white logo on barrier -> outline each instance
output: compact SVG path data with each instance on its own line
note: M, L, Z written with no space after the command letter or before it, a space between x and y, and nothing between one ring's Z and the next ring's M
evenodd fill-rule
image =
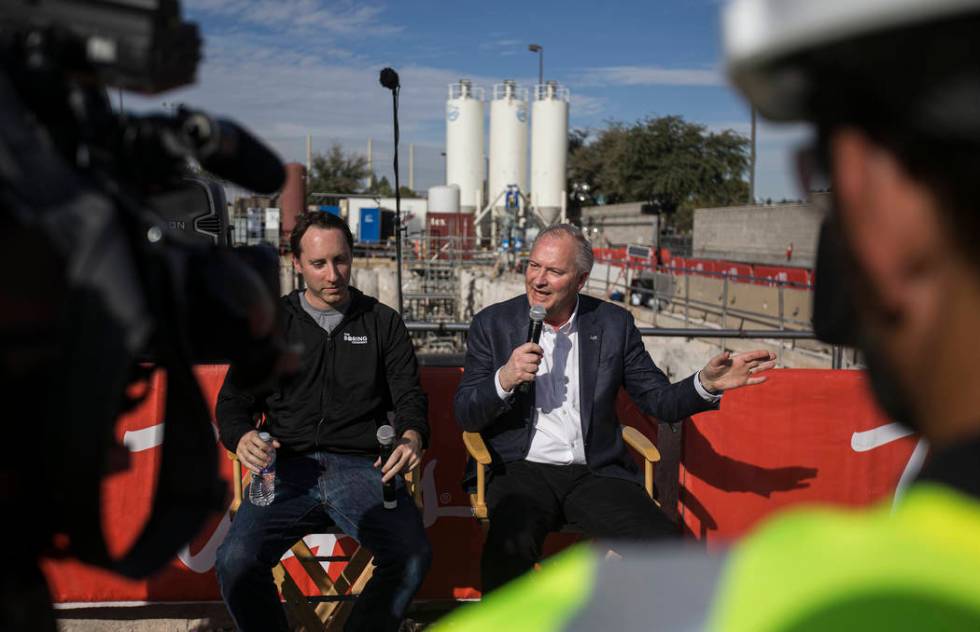
M459 517L472 518L473 514L470 506L439 506L439 495L437 495L434 472L439 459L432 459L425 467L422 474L423 524L425 528L429 527L440 517Z
M227 533L231 522L230 514L226 511L221 521L215 529L205 545L197 554L191 554L189 543L177 554L180 561L191 571L202 574L208 572L214 567L217 549Z
M913 434L913 431L897 423L889 423L867 431L853 432L851 440L851 448L856 452L866 452ZM923 464L929 448L928 443L924 438L920 438L915 447L900 477L894 494L892 508L894 510L904 493L918 474Z

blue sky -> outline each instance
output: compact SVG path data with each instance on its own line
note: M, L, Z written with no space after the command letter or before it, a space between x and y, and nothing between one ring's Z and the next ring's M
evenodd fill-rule
M505 0L454 3L404 0L386 3L316 0L189 0L183 3L184 17L198 23L205 38L204 58L196 85L149 99L127 97L127 107L145 108L180 102L238 120L257 133L289 160L305 161L305 136L312 134L314 151L325 151L335 141L350 150L365 151L368 137L374 140L375 171L391 178L391 95L377 84L378 70L389 65L401 73L401 180L407 184L407 146L415 143L415 185L419 190L442 182L446 85L463 77L490 90L493 84L511 78L528 87L537 82L538 56L526 49L533 42L544 46L544 79L556 79L571 90L570 126L600 130L608 120L631 122L646 116L676 114L714 129L730 129L749 134L749 110L741 99L725 82L719 30L720 3L713 0L683 0L524 2ZM789 152L806 138L805 128L760 125L757 197L798 198L787 164Z

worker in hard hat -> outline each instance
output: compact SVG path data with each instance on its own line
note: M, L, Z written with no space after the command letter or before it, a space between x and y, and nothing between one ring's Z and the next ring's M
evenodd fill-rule
M734 84L763 116L776 121L809 121L816 129L816 142L799 156L801 179L806 191L828 181L833 201L820 237L813 324L821 340L860 348L877 400L893 419L919 431L932 445L932 453L918 479L897 504L865 510L798 510L777 516L725 554L711 555L674 549L619 550L624 559L606 562L590 547L573 548L537 574L528 575L492 595L486 603L446 620L444 630L573 630L700 629L761 632L783 630L980 630L980 0L735 0L726 7L723 24L728 72Z

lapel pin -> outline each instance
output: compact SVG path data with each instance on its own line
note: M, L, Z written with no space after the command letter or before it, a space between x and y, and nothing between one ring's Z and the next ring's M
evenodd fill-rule
M595 341L599 340L598 339L598 335L590 335L590 340Z

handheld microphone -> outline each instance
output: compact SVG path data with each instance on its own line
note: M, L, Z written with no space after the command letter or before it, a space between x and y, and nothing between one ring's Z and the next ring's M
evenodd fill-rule
M543 321L546 315L546 309L541 305L535 305L530 308L529 315L529 324L527 342L531 342L538 344L541 334L543 325ZM530 390L531 382L524 382L518 388L519 392L527 394Z
M393 452L396 434L394 429L391 425L385 424L378 428L376 436L381 448L380 455L382 466L387 462ZM383 505L385 509L393 509L397 507L394 478L383 484Z

